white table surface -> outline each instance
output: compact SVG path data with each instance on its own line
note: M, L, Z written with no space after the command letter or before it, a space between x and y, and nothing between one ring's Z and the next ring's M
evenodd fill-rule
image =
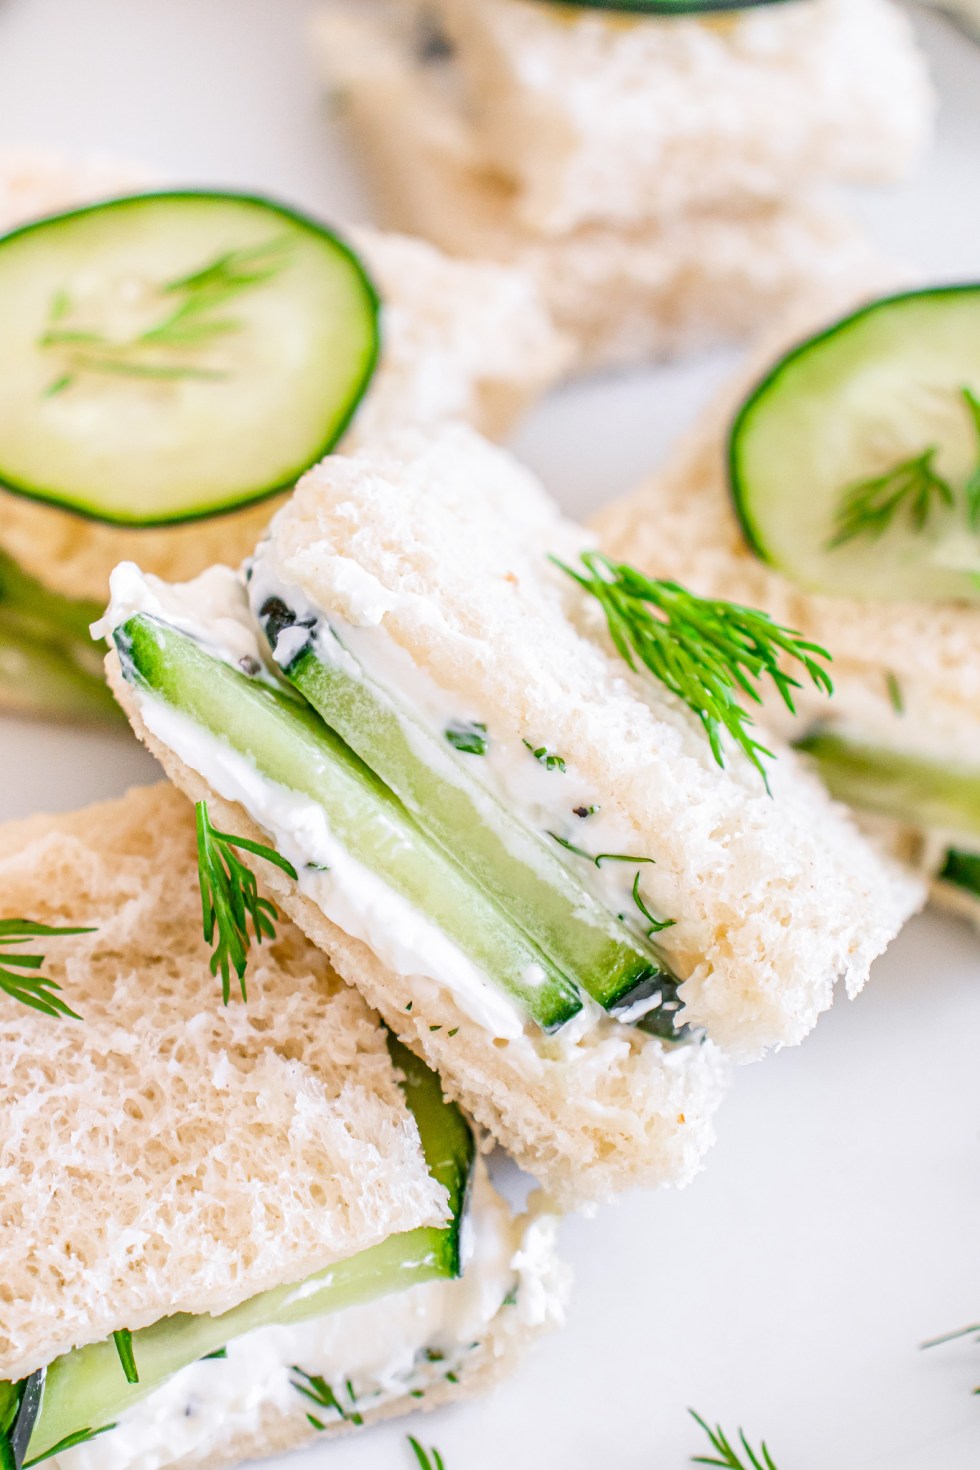
M872 985L856 1003L841 1002L804 1046L744 1071L719 1121L719 1141L701 1178L686 1192L631 1198L594 1219L569 1221L563 1242L578 1277L568 1330L541 1346L522 1374L487 1399L317 1449L288 1463L339 1470L408 1470L407 1427L441 1448L449 1470L678 1470L705 1447L685 1408L767 1439L780 1470L975 1470L980 1462L980 1348L969 1342L921 1354L919 1340L980 1318L980 940L952 920L919 919L876 967ZM258 186L341 216L362 208L353 170L325 119L304 42L307 0L4 0L0 8L0 146L41 143L129 155L187 181ZM582 514L653 467L678 425L690 419L728 364L722 358L600 382L562 393L537 411L516 442L570 510ZM937 18L921 22L943 96L939 141L923 179L905 190L855 202L878 238L937 278L976 275L980 261L980 55ZM0 817L72 807L154 778L155 766L130 740L0 721Z

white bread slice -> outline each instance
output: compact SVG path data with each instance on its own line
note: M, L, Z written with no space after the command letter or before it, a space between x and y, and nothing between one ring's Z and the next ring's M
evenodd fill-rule
M430 437L406 431L383 447L328 459L306 477L273 526L273 559L279 579L353 623L371 624L384 606L383 631L467 711L478 712L498 739L547 744L595 793L623 838L619 850L654 856L642 879L646 902L679 922L659 939L685 985L686 1018L742 1058L803 1037L832 999L835 981L843 975L852 994L864 983L871 962L921 900L920 885L874 851L791 753L782 748L772 770L773 800L745 759L732 754L725 772L715 764L697 718L652 682L630 674L569 579L547 563L549 551L573 561L590 540L582 529L563 520L535 480L508 457L461 427ZM666 1048L654 1039L606 1020L565 1054L559 1041L535 1036L506 1044L471 1019L448 993L390 972L273 872L268 881L290 914L411 1046L439 1070L452 1094L563 1201L597 1198L626 1187L688 1178L707 1143L721 1073L714 1046ZM112 683L138 732L192 800L206 790L204 782L148 732L132 689L122 683L112 654ZM223 820L243 823L235 807Z
M457 51L453 64L482 161L516 186L518 216L527 227L543 234L561 234L593 222L631 228L647 219L772 200L815 184L892 182L906 177L920 161L930 136L934 104L926 70L908 19L891 0L802 0L701 17L625 16L557 6L544 0L431 0Z
M497 264L453 261L426 243L364 228L348 231L375 279L383 299L383 354L380 366L346 442L366 442L400 424L428 424L450 419L469 420L491 435L505 434L519 414L557 379L566 365L570 348L553 325L533 283L518 270ZM230 515L164 529L136 531L104 526L6 493L0 501L0 543L26 570L67 597L104 600L110 570L121 560L131 559L169 579L187 579L216 561L236 565L253 546L279 501L268 501ZM44 215L116 193L167 185L137 166L35 152L0 155L0 231Z
M321 67L362 158L382 218L390 227L422 235L449 253L469 259L493 259L515 266L534 280L557 323L577 343L579 371L664 358L754 333L766 319L782 313L800 290L813 281L847 281L866 273L872 252L857 227L820 199L795 195L779 202L741 201L736 207L691 209L666 223L653 221L623 225L587 224L556 238L545 238L521 223L515 185L481 161L469 119L442 68L417 62L411 27L380 24L375 6L346 8L333 5L319 14L314 38Z
M634 492L600 511L593 524L606 551L651 573L676 577L701 593L756 605L828 648L833 656L834 697L829 703L814 699L809 689L800 690L798 734L808 721L841 726L872 744L975 765L980 744L980 609L962 604L877 603L809 594L755 557L745 543L728 491L727 440L733 412L752 386L783 351L893 284L894 269L884 260L861 294L829 295L805 302L777 327L746 370L727 386L691 433L678 445L661 471ZM933 871L956 834L921 834L895 832L908 855L927 872ZM900 681L903 713L895 710L887 682L891 673ZM771 702L765 716L790 734L783 712ZM976 847L975 838L960 845Z
M75 1346L103 1339L122 1325L136 1329L177 1311L220 1312L269 1287L295 1281L390 1235L445 1218L445 1192L430 1177L376 1017L291 924L280 922L276 939L255 952L249 973L249 1001L224 1008L202 936L193 816L177 794L164 784L70 815L37 817L0 826L2 915L58 925L95 925L95 933L33 941L81 1021L52 1019L0 995L3 1096L0 1156L5 1226L0 1239L0 1379L19 1379Z

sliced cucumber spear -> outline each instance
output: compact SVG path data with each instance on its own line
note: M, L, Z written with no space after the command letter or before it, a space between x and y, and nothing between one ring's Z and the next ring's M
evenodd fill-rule
M813 757L832 795L854 807L867 809L920 827L980 838L980 768L940 761L858 741L828 729L817 729L799 742L797 748Z
M234 509L281 491L331 448L347 426L373 373L379 349L378 297L357 256L322 224L270 200L230 193L180 191L124 197L48 218L0 237L0 319L5 324L0 372L0 484L15 492L117 525L148 526L182 521Z
M399 708L338 641L325 622L320 624L320 642L304 645L283 672L336 733L395 794L422 827L553 961L554 966L608 1010L625 1009L660 990L672 978L653 950L634 937L584 887L547 837L535 838L450 754L445 739ZM295 626L296 616L279 597L266 600L256 612L274 650L281 633ZM336 647L337 659L322 656L321 649Z
M530 1018L547 1031L562 1025L582 1008L580 993L466 875L430 841L383 783L302 700L251 679L205 651L196 641L141 613L127 621L114 635L125 677L189 716L196 724L250 760L266 778L312 799L326 810L332 834L345 851L428 918L494 983L510 994Z
M80 1431L104 1428L183 1368L225 1347L230 1340L263 1326L293 1324L358 1305L426 1281L454 1278L461 1274L460 1232L475 1155L472 1132L457 1108L444 1100L438 1078L393 1038L388 1039L393 1062L403 1075L402 1088L417 1122L426 1162L432 1175L447 1189L450 1220L446 1227L424 1227L392 1237L303 1281L262 1293L219 1316L175 1315L132 1334L132 1349L140 1381L128 1384L113 1339L79 1349L56 1360L47 1370L40 1407L29 1442L28 1459L45 1456L56 1446Z
M103 677L100 657L88 632L89 624L102 613L101 605L63 598L29 576L8 556L0 552L0 710L21 714L90 721L116 720L119 713Z
M851 315L786 355L749 397L736 418L730 441L730 479L735 508L750 546L758 556L807 589L832 595L885 600L980 600L980 284L922 290L880 300Z

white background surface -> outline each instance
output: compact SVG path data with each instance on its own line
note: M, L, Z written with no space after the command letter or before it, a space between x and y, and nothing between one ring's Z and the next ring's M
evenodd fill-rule
M952 921L929 917L914 924L876 969L873 986L853 1005L842 1001L805 1046L743 1072L720 1121L720 1140L701 1178L687 1192L631 1199L591 1221L569 1221L564 1241L578 1280L568 1331L542 1345L524 1373L486 1400L317 1449L289 1464L352 1470L407 1470L406 1427L442 1449L449 1470L678 1470L705 1447L685 1407L767 1439L780 1470L975 1470L980 1462L980 1347L968 1343L920 1354L920 1339L980 1318L980 939ZM325 119L304 44L307 0L5 0L0 7L0 146L43 143L129 155L186 180L262 187L341 216L360 205L352 171ZM570 390L539 409L518 444L569 508L582 513L653 467L676 427L690 418L727 365L720 359ZM933 18L922 25L943 98L939 143L923 180L898 194L856 202L880 240L936 277L980 275L980 52ZM154 777L154 765L125 737L87 736L0 722L0 817L73 806Z

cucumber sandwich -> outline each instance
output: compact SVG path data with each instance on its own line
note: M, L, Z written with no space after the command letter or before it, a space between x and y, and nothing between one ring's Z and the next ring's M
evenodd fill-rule
M657 358L753 333L814 280L832 282L867 264L869 248L857 228L821 196L827 183L894 180L912 171L931 132L932 101L926 71L904 14L889 0L803 0L732 7L637 0L564 4L554 0L321 0L314 35L322 76L341 109L385 224L420 235L455 255L517 264L534 276L558 323L577 341L582 368Z
M210 990L196 869L194 815L165 784L68 816L35 818L0 828L4 905L0 1042L5 1050L0 1158L5 1179L4 1300L0 1337L0 1465L13 1470L49 1461L60 1470L208 1470L276 1453L383 1417L452 1400L496 1376L535 1334L560 1318L566 1279L553 1254L554 1218L540 1212L516 1218L491 1186L468 1123L424 1064L399 1044L317 950L265 900L265 943L252 963L248 1009L222 1009ZM27 1007L12 985L18 969L36 977ZM33 970L24 947L45 952ZM197 819L217 842L206 812Z
M399 1038L439 1071L452 1094L557 1196L572 1203L599 1199L625 1187L688 1179L708 1143L728 1050L747 1056L805 1035L843 975L853 990L918 898L917 886L875 855L788 750L771 757L745 706L781 648L793 652L800 678L828 684L821 652L748 609L704 606L678 586L651 589L594 557L583 529L563 520L534 478L471 431L457 426L434 435L408 430L350 457L332 456L305 477L240 576L217 567L190 584L167 585L128 564L116 569L106 621L111 682L135 727L186 794L213 803L216 822L271 847L293 870L270 869L265 879L281 904L380 1012Z
M366 439L395 423L469 417L491 431L504 430L520 407L558 373L564 349L527 281L499 267L454 264L419 243L357 230L349 242L318 220L273 200L219 191L160 190L111 196L111 174L96 169L89 181L56 163L25 168L35 187L24 189L24 165L7 164L9 198L0 170L0 297L11 369L0 389L0 693L4 707L77 717L103 715L113 708L74 634L104 597L111 566L129 556L164 575L190 576L217 559L238 562L259 536L276 498L343 436ZM36 655L39 678L26 682L20 674L22 656ZM32 580L39 586L36 600L24 595Z
M787 325L750 378L737 383L658 478L600 517L599 528L612 555L629 555L652 574L679 575L706 594L747 599L833 649L836 693L829 706L800 691L801 719L789 734L818 768L834 794L864 814L914 866L937 878L959 908L980 902L980 527L980 287L965 285L918 289L870 300L840 315L844 303L824 302Z

